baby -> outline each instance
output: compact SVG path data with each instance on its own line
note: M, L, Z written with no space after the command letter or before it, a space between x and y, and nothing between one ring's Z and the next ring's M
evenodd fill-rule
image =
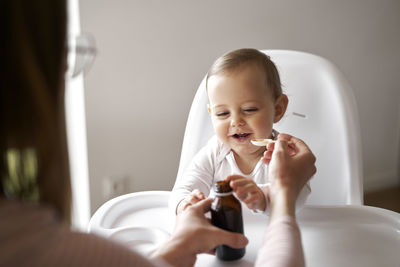
M273 124L281 120L286 110L288 103L288 98L282 92L279 74L274 64L267 55L255 49L240 49L225 54L216 60L208 72L206 79L206 85L209 101L208 109L216 135L199 151L183 174L182 178L177 180L170 199L170 206L178 214L189 206L203 199L209 195L211 187L215 181L227 178L237 197L255 212L266 212L268 208L268 166L260 160L267 148L253 145L249 140L254 139L275 138L277 133L273 129ZM307 184L303 189L298 199L298 204L302 205L311 191Z

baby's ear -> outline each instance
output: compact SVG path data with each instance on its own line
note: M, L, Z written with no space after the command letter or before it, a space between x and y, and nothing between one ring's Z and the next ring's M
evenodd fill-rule
M275 106L274 123L275 123L279 122L285 113L288 105L288 99L287 95L283 94L281 94L275 101Z

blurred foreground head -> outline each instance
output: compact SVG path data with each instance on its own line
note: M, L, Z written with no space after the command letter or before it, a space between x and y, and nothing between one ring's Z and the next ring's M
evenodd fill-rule
M66 68L66 30L67 20L66 1L60 0L27 1L21 0L6 0L0 2L0 32L3 37L0 47L1 58L0 63L0 168L1 181L0 186L0 197L12 198L32 202L38 202L51 205L58 211L60 216L64 221L69 223L70 217L70 201L71 197L66 140L64 106L64 75Z

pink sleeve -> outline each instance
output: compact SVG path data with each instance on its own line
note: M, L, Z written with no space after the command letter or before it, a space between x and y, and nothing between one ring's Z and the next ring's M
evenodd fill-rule
M302 248L300 231L294 217L286 216L279 218L269 225L265 235L264 241L262 246L258 253L258 255L255 266L282 267L304 267L305 265L303 250Z
M115 266L165 267L169 265L161 259L150 259L122 245L91 234L73 232L66 226L60 223L56 214L49 206L42 206L34 204L22 203L11 200L5 200L0 197L0 266L70 266L103 267Z

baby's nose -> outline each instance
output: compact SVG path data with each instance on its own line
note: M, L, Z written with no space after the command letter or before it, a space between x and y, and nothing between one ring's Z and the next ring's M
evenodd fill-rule
M241 116L237 115L235 115L231 117L231 126L234 127L240 126L244 125L244 121Z

